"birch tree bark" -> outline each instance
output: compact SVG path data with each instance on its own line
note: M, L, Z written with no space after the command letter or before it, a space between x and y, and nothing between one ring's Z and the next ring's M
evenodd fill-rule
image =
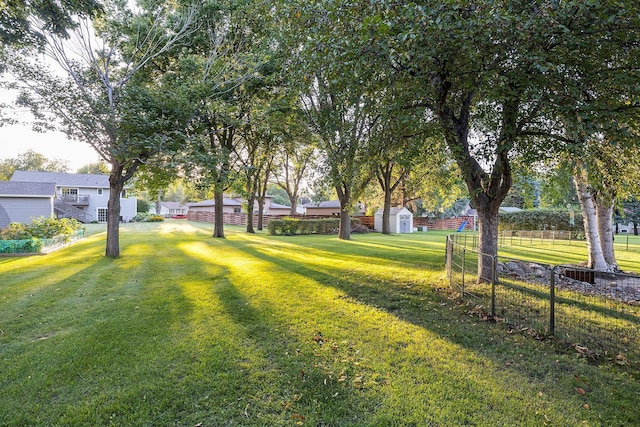
M588 185L587 180L586 173L579 161L574 175L574 180L584 222L585 234L588 252L588 260L587 267L602 271L607 271L609 267L606 261L602 250L600 234L598 224L597 211L592 192Z

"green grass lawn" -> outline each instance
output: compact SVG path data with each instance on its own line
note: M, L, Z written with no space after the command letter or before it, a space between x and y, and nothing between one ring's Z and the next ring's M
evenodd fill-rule
M478 321L449 295L444 274L444 233L434 232L384 236L379 234L355 235L348 243L331 236L272 237L265 234L247 235L240 228L226 227L227 239L212 239L212 225L172 220L161 224L122 224L120 259L103 257L105 234L98 230L80 242L50 255L26 258L0 258L0 425L5 426L287 426L296 425L319 426L628 426L640 424L640 376L636 365L592 364L578 354L557 353L551 345L520 334L509 334L504 325Z

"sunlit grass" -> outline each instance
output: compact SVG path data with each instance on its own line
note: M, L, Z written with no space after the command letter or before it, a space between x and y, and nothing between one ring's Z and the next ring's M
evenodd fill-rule
M262 233L247 235L239 228L227 227L227 240L212 239L212 225L172 221L158 224L126 224L122 226L122 256L116 260L104 258L104 234L99 231L75 245L45 257L0 259L0 425L153 425L216 426L239 425L381 426L396 425L627 425L640 417L636 403L640 392L636 371L628 366L590 365L572 355L556 354L551 346L467 316L444 288L444 233L416 233L410 236L354 235L351 242L340 241L334 236L272 237ZM577 387L586 389L586 394L575 393Z

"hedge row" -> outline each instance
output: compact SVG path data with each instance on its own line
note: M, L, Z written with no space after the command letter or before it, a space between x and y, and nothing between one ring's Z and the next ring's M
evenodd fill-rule
M565 210L549 209L532 209L515 212L500 213L499 230L556 230L579 231L583 231L583 222L581 212L578 210L574 212L574 226L570 226L570 216L569 211Z
M316 234L336 234L339 228L340 218L305 219L293 218L285 218L281 219L275 219L268 222L268 232L272 235L293 235ZM352 227L358 227L360 224L360 219L352 218L351 223Z

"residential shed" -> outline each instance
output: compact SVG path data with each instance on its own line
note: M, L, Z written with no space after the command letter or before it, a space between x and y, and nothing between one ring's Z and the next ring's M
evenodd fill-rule
M0 227L5 227L11 223L30 223L32 219L41 216L49 218L54 216L54 201L56 192L54 183L21 182L4 181L0 183Z
M389 219L390 233L409 233L413 232L413 213L406 208L402 207L391 207L390 212ZM382 231L383 217L383 210L381 209L374 214L374 227L376 231L380 232Z

